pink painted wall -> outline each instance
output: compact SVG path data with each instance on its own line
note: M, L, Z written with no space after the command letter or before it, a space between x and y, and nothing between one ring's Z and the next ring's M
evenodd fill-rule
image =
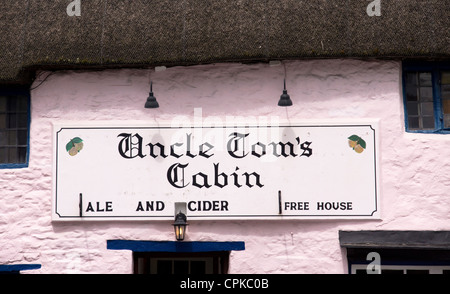
M51 221L52 170L52 123L63 121L73 122L99 120L139 120L153 122L171 122L174 118L182 116L192 121L200 114L204 120L213 118L225 121L232 115L235 119L256 120L276 118L283 122L292 119L341 119L380 118L380 170L381 220L212 221L190 221L187 241L245 241L246 251L231 252L230 273L347 273L346 251L339 246L338 230L449 230L450 198L448 194L450 187L450 161L444 160L450 156L450 137L445 135L411 134L404 131L403 103L401 93L401 63L392 61L326 60L306 61L286 61L277 67L266 64L220 64L169 68L164 71L126 69L83 72L56 72L31 93L32 113L29 168L23 169L0 170L0 238L2 246L0 253L0 264L27 263L40 263L43 268L28 273L132 273L132 256L130 251L114 251L106 249L106 239L158 240L174 240L171 222L93 222L61 223ZM288 91L294 103L293 107L283 108L276 106L281 94L285 68ZM144 103L148 95L150 78L154 84L154 93L160 104L160 109L144 109Z

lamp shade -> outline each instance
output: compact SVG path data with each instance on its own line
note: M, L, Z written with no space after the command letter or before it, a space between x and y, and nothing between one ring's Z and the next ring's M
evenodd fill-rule
M280 97L280 99L278 103L278 106L286 107L287 106L291 106L293 105L292 101L287 93L286 87L286 83L284 79L284 88L283 93Z
M159 105L155 97L154 96L152 89L152 82L151 84L149 96L145 104L145 108L158 108L159 106Z
M179 241L183 241L185 237L186 229L187 224L188 226L186 215L181 212L180 212L176 215L175 222L173 223L175 234L176 240Z

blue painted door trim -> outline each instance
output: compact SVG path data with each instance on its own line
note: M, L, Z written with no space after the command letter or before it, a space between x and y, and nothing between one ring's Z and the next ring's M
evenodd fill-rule
M15 264L13 265L0 265L0 272L6 273L4 272L15 273L20 273L20 271L25 270L34 270L42 268L40 264Z
M107 249L112 250L130 250L134 252L209 252L226 251L245 250L245 242L190 242L168 241L149 241L127 240L107 240Z

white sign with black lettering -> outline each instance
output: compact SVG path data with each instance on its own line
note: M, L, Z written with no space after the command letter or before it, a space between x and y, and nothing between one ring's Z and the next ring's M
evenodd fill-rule
M185 127L103 124L54 125L54 163L53 220L129 220L174 219L174 203L185 202L188 219L273 219L296 218L379 218L379 198L377 184L377 121L354 124L328 123L304 123L268 126L194 126Z

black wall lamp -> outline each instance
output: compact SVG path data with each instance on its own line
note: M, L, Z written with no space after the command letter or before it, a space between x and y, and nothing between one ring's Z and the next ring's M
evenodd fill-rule
M175 232L175 236L177 241L183 241L185 237L186 227L188 224L186 215L180 211L176 216L175 218L175 222L173 224Z
M151 83L149 97L148 97L146 102L145 104L145 108L159 108L159 105L156 99L153 94L152 87L152 81Z
M286 82L284 79L284 88L283 93L280 97L280 99L278 103L278 106L286 107L287 106L291 106L293 105L292 101L287 93L286 86Z

